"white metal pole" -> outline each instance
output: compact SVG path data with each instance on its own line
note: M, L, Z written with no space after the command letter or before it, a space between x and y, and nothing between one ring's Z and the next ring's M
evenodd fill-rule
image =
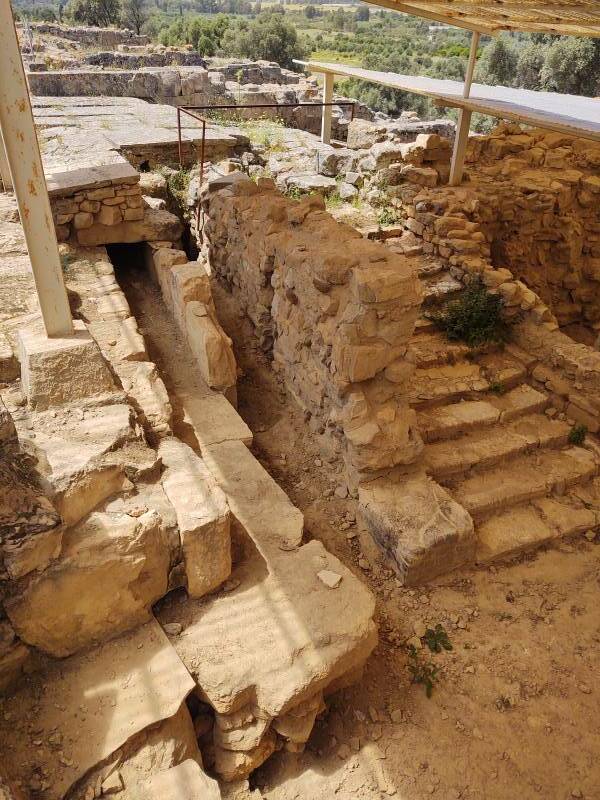
M454 186L460 185L462 180L465 156L472 113L469 109L460 108L459 113L449 178L449 185ZM468 98L470 94L476 60L477 50L479 42L479 32L472 32L469 58L463 86L463 97Z
M13 187L5 149L1 129L0 130L0 182L4 191L10 191Z
M73 333L73 324L63 277L56 236L34 123L26 80L11 8L10 0L0 0L0 123L8 162L28 250L46 332L49 337L67 336Z
M322 122L321 141L329 145L331 138L332 116L332 105L325 105L322 110ZM324 73L323 98L323 103L332 103L333 97L334 77L333 73Z

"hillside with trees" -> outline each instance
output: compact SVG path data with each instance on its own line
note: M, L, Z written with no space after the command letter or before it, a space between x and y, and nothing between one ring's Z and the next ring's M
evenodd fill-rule
M466 31L358 3L271 3L247 0L54 0L38 3L33 0L12 0L15 14L31 18L100 26L121 25L146 34L164 45L189 45L205 56L228 56L272 60L294 69L293 59L306 57L341 62L372 69L460 80L464 77L469 50L470 34ZM600 96L600 40L538 34L506 34L494 38L482 37L475 76L477 82L593 96ZM375 109L394 115L404 110L416 110L421 116L440 115L425 98L355 80L342 80L337 85L340 92L356 97ZM477 125L485 127L486 122L478 118Z

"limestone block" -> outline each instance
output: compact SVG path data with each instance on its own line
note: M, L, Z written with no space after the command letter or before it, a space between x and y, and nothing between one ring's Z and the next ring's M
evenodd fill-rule
M473 521L465 509L452 499L448 493L434 481L425 476L417 476L399 484L387 479L379 479L359 486L359 501L361 513L371 535L387 555L405 585L417 585L474 560L476 543Z
M115 371L120 379L129 400L139 414L141 422L155 434L161 436L169 433L171 428L172 410L168 393L154 362L134 362L126 361L113 364Z
M418 167L411 165L406 165L401 171L402 177L408 181L422 186L433 187L437 185L439 176L436 170L429 167Z
M188 260L186 253L182 250L171 248L162 248L154 251L152 258L153 272L155 279L160 286L164 301L169 308L172 309L171 284L170 273L173 266L177 264L186 264Z
M289 741L301 744L307 742L312 731L317 715L326 709L321 692L317 694L310 699L289 710L286 714L281 715L273 721L273 727L275 731Z
M123 210L123 219L126 221L138 221L143 220L144 216L144 211L143 207L137 207L133 208L127 208ZM164 208L164 206L157 205L155 206L151 206L152 208L159 209Z
M265 762L274 751L276 743L276 736L274 732L269 731L258 746L249 751L236 751L228 750L215 746L215 771L226 781L233 781L245 778L258 767Z
M64 534L60 559L40 576L29 581L18 594L6 601L6 611L16 631L23 640L54 656L64 657L96 642L114 637L148 620L151 615L151 606L166 592L169 563L169 552L160 517L150 510L137 518L126 514L95 512Z
M195 300L186 305L185 316L186 337L191 350L196 359L203 378L210 387L225 392L236 384L236 364L231 341L218 324L210 315L206 305Z
M41 327L35 326L18 331L19 354L23 391L32 407L41 410L97 395L113 392L117 390L110 372L97 345L81 321L75 320L73 336L48 339Z
M118 768L126 784L133 783L137 773L145 779L154 766L159 771L194 756L194 741L191 723L184 701L193 688L193 682L158 624L154 620L112 641L63 660L48 660L43 672L22 682L4 701L4 714L0 720L1 734L4 739L9 735L14 755L12 770L23 786L27 786L31 777L31 733L26 726L14 725L21 717L34 720L41 729L54 734L51 741L61 745L36 748L37 763L52 789L48 794L54 798L68 797L80 800L79 788L97 769L100 782L110 780L111 772ZM141 759L146 770L137 769Z
M188 591L191 596L200 597L216 588L229 576L231 569L230 515L225 496L217 486L211 474L202 460L186 445L174 439L165 439L160 444L158 452L166 469L162 476L162 482L165 492L176 512L184 559Z
M147 361L148 357L143 336L140 334L135 317L130 316L122 320L96 321L89 324L89 331L97 342L103 354L109 362L118 361Z
M18 452L10 453L3 452L0 462L0 554L4 568L11 578L16 579L37 569L44 569L53 558L57 557L60 551L63 532L60 516L48 498L34 485L26 479L30 469Z
M73 225L77 231L84 229L89 228L93 225L94 219L93 215L91 213L82 211L75 214L73 220Z
M267 715L256 717L250 713L250 719L233 726L229 723L229 719L241 716L239 711L231 715L215 715L216 724L214 728L214 742L217 747L235 752L252 750L258 747L269 727L271 720Z
M97 216L97 223L102 225L113 226L119 224L123 219L123 215L120 209L117 205L107 205L105 200Z
M165 210L157 210L146 208L143 220L123 222L115 225L94 224L89 228L77 231L77 240L79 244L89 247L117 243L135 243L149 241L179 241L183 232L183 226L176 216Z
M157 773L146 781L136 787L137 796L146 800L220 800L221 794L218 783L204 773L198 763L189 759L174 767Z
M188 262L174 265L171 269L170 274L171 287L169 292L172 299L172 312L180 329L185 331L185 313L186 305L192 301L197 301L203 304L214 313L214 307L211 290L209 274L204 264L200 262Z
M73 525L107 498L130 487L126 474L127 457L119 458L120 449L126 444L140 441L140 433L136 428L133 410L123 402L75 411L72 407L33 415L30 428L21 430L22 441L27 443L27 449L36 459L40 480L66 525Z

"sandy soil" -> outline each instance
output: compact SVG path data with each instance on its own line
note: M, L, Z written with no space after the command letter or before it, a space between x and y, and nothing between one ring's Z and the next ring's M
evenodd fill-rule
M490 800L600 798L600 694L595 680L600 662L600 546L582 537L496 567L459 571L418 590L404 590L355 525L356 501L335 495L341 476L305 423L303 414L283 389L254 340L250 324L240 316L230 296L215 285L215 297L222 323L234 341L241 374L238 385L239 411L255 434L254 452L305 515L307 538L318 538L370 586L377 598L380 641L360 684L339 694L319 721L304 755L277 753L251 779L268 800L311 800L396 797L413 800L432 797ZM187 356L169 327L157 295L135 280L135 287L123 285L170 392L176 395L178 386L194 379ZM427 698L423 685L412 683L406 641L439 623L446 629L453 650L433 654L425 645L417 651L418 664L437 668L432 697Z

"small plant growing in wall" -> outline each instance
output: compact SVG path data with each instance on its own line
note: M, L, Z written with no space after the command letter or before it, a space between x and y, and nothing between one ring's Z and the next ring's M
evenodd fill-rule
M379 226L392 225L398 222L398 217L397 213L394 208L388 207L383 207L378 215L377 220Z
M510 338L510 326L504 315L504 304L502 298L489 292L483 283L478 279L466 287L456 299L448 303L440 312L428 316L452 341L463 341L472 348L488 344L502 344Z
M587 432L587 427L583 424L575 424L571 429L568 436L568 441L570 444L579 446L583 444L585 440Z

